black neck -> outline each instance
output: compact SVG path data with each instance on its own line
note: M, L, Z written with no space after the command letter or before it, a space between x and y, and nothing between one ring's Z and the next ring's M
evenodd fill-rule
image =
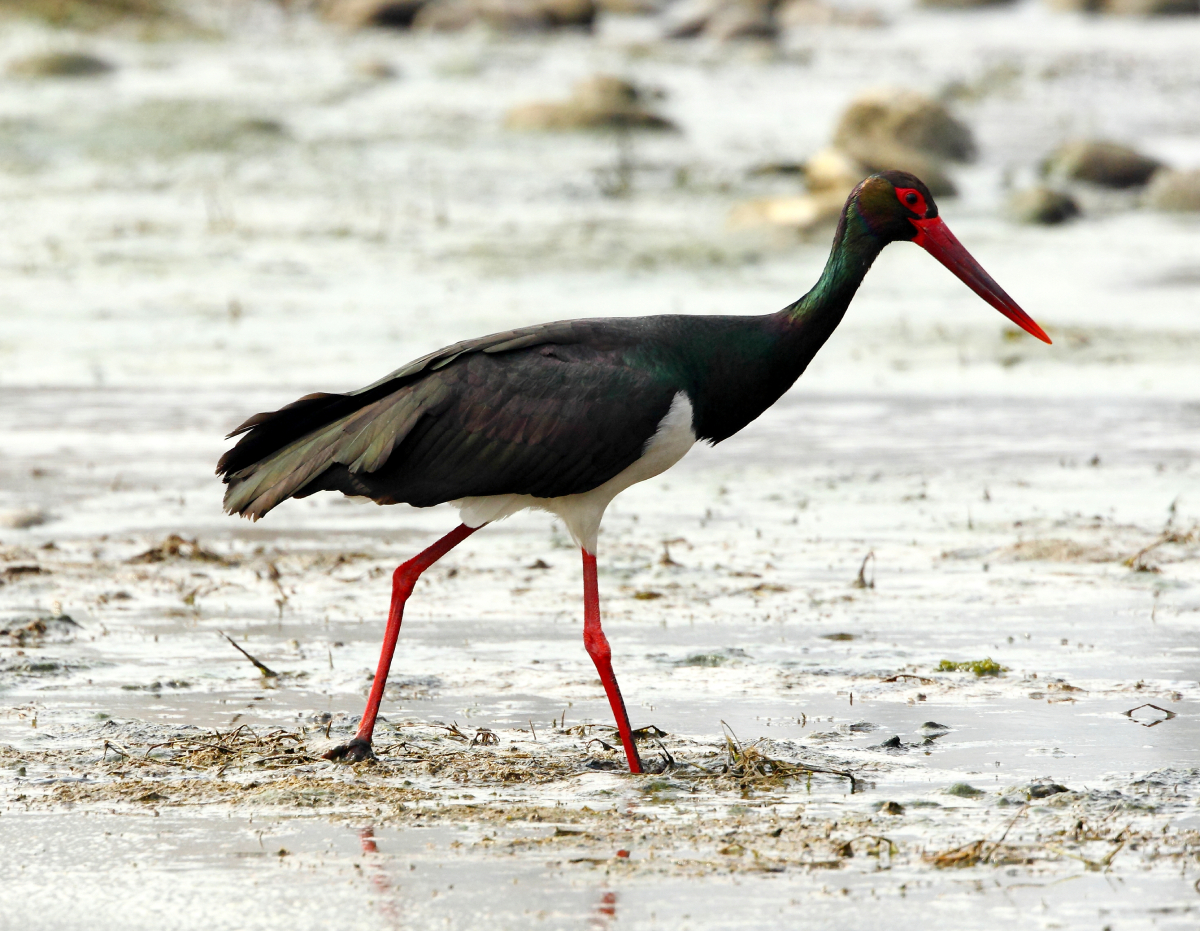
M805 296L781 312L793 329L802 333L804 349L808 352L801 365L806 366L840 323L867 272L885 244L861 219L852 203L840 220L831 251L819 280Z

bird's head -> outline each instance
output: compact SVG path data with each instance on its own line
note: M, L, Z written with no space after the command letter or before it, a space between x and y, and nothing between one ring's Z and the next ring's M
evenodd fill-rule
M927 186L913 175L899 171L887 171L868 177L855 188L846 204L846 219L855 218L882 242L909 241L922 247L993 307L1030 334L1047 343L1052 342L1038 324L1032 320L964 248L939 216L937 206Z

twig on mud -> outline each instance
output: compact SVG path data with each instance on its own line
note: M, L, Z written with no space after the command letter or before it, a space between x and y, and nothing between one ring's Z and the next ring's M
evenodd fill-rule
M253 765L259 765L278 760L285 760L289 762L316 762L315 758L303 753L299 754L288 752L263 757L250 761Z
M675 544L684 544L689 550L693 549L692 545L684 538L678 537L671 539L662 541L663 553L659 560L659 565L667 567L678 567L682 565L671 557L669 550L669 546Z
M439 724L432 724L431 726L446 730L449 737L465 741L470 743L471 738L459 729L455 721L451 725Z
M285 606L289 600L288 594L284 590L281 584L281 574L274 561L268 561L267 565L268 573L268 579L274 586L278 592L278 596L275 600L280 620L282 620L283 612Z
M879 680L885 683L897 682L902 679L915 679L922 684L935 684L936 680L918 675L912 674L899 673Z
M232 639L222 631L221 634L230 644L252 662L253 666L257 667L264 678L277 678L278 674L245 650Z
M1177 717L1177 713L1159 706L1152 703L1144 703L1122 713L1125 716L1145 727L1153 727ZM1152 708L1163 713L1165 717L1148 723L1144 723L1132 717L1133 713L1143 708Z
M872 550L865 556L861 565L856 580L852 583L852 587L860 589L874 589L875 585L874 572L875 553ZM869 581L865 576L865 570L869 561L872 563L872 575Z
M989 860L995 855L1018 819L1026 813L1029 807L1027 802L1010 821L1000 836L985 853L988 843L986 839L982 838L969 844L933 855L927 855L923 858L938 868L957 867L970 867Z
M160 563L176 559L232 565L233 561L228 558L207 550L200 545L197 539L188 540L176 534L170 534L158 545L127 560L129 564L148 563Z
M889 856L894 857L899 853L898 845L888 837L882 835L872 834L862 834L850 839L843 844L843 848L850 848L852 852L852 845L855 841L864 840L871 840L875 841L877 849L881 843L887 843Z
M1195 542L1197 535L1197 531L1195 527L1190 531L1182 532L1172 530L1171 526L1174 519L1174 501L1172 505L1171 515L1157 539L1151 543L1123 561L1124 565L1137 572L1147 572L1156 573L1162 570L1145 562L1145 557L1154 550L1164 545L1171 544L1183 545Z
M1062 856L1080 861L1088 871L1107 872L1111 867L1111 862L1128 841L1128 835L1129 826L1110 842L1116 845L1102 860L1092 860L1079 854L1075 854L1052 845L1047 844L1047 848Z
M797 763L771 758L758 749L757 742L749 746L743 746L727 723L722 720L721 724L726 736L729 761L720 772L709 772L713 776L730 776L744 783L765 782L794 778L803 775L823 774L834 775L847 779L850 783L852 795L858 790L858 779L849 771L816 766L806 763Z
M655 741L664 758L664 765L661 772L665 773L676 768L677 764L675 759L666 748L660 739L655 738Z
M1003 832L1000 837L993 846L993 852L1003 843L1011 829L1015 824L1017 820L1027 812L1030 804L1026 802L1010 821Z

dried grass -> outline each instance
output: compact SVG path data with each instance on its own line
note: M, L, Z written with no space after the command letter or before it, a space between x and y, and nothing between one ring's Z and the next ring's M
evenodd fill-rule
M783 760L769 756L762 750L762 740L743 745L725 722L721 722L725 732L726 746L726 758L715 765L675 760L659 742L665 758L664 771L673 771L686 778L690 776L700 780L712 780L718 784L738 788L743 791L781 787L800 779L810 780L813 775L832 775L849 780L852 793L858 790L858 781L852 772L805 763Z
M1073 540L1060 538L1021 541L1005 550L1000 555L1016 561L1087 562L1099 563L1115 561L1118 557L1105 547L1083 544Z
M149 564L180 560L232 565L233 563L225 557L205 549L199 543L197 539L188 540L176 534L170 534L159 544L128 560L132 564Z
M1193 863L1200 848L1200 831L1163 832L1157 820L1135 828L1110 823L1128 806L1114 805L1110 796L1076 798L1069 810L1046 806L1028 838L1010 839L1010 832L1036 800L1024 804L999 835L931 853L879 833L885 817L889 835L909 817L903 805L864 816L839 807L834 819L800 807L795 818L778 810L775 802L747 802L748 790L775 789L820 772L855 780L851 774L774 758L761 743L743 745L727 731L724 752L715 756L712 745L695 746L696 762L675 761L658 740L672 776L628 780L635 796L565 806L562 799L577 794L573 783L532 792L531 787L577 776L590 760L576 747L531 744L486 745L454 725L438 727L417 724L388 727L411 738L380 749L380 762L333 766L320 760L306 733L282 729L260 732L245 726L229 732L191 732L156 742L108 739L93 749L21 751L0 746L0 767L15 770L17 792L8 794L10 804L54 809L75 806L132 811L213 806L379 823L442 824L475 828L462 839L485 852L547 856L584 867L695 875L802 870L872 870L906 864L937 869L1080 863L1088 870L1108 871L1119 851L1136 851L1142 860Z
M960 868L971 867L986 863L995 865L1030 862L1028 855L1020 852L1017 848L1004 844L1005 840L1015 824L1028 810L1029 806L1025 804L1013 817L998 840L994 841L980 839L966 845L931 854L925 854L922 859L938 868Z
M566 754L535 750L511 745L503 750L483 743L483 739L461 748L445 749L405 741L376 751L383 767L402 767L406 773L424 775L447 779L463 785L539 785L566 779L585 771L586 758L580 754Z

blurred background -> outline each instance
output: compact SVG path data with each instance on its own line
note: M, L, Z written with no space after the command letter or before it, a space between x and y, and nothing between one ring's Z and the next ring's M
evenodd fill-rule
M1200 702L1195 626L1200 600L1200 1L1172 0L0 0L0 849L15 852L0 926L193 928L197 903L218 928L445 927L529 927L531 907L553 927L724 927L873 927L885 896L894 928L928 929L933 908L955 928L1194 926ZM390 753L543 753L511 780L463 782L393 757L368 793L338 794L359 779L318 760L322 748L352 732L373 674L392 567L455 524L450 509L380 508L327 494L285 504L260 525L225 517L213 468L235 424L313 391L348 391L455 340L557 318L668 313L767 314L799 298L819 276L844 196L869 171L904 167L925 179L958 238L1055 340L1049 347L1016 330L921 250L901 243L883 252L840 327L793 391L741 435L624 494L609 510L600 546L605 622L635 725L661 726L673 754L729 754L727 731L776 755L870 774L866 795L820 778L752 803L740 792L622 779L594 741L610 712L579 638L579 557L545 514L520 515L473 537L425 577L408 613L383 708ZM170 743L244 726L283 733L307 748L294 793L273 788L292 771L183 767ZM586 803L636 819L641 839L563 831L576 859L546 861L551 822ZM683 821L698 828L650 843L644 831ZM1007 806L1044 799L1020 826ZM225 635L279 675L261 676ZM126 779L134 751L146 780Z
M661 313L767 313L801 296L818 275L844 194L871 169L907 167L929 182L957 236L1057 340L1052 350L1019 335L916 249L887 250L841 329L804 378L807 391L1196 395L1200 331L1200 17L1195 0L925 0L327 0L308 2L121 0L2 0L0 27L0 387L280 386L282 402L296 389L348 390L457 338L559 317Z

